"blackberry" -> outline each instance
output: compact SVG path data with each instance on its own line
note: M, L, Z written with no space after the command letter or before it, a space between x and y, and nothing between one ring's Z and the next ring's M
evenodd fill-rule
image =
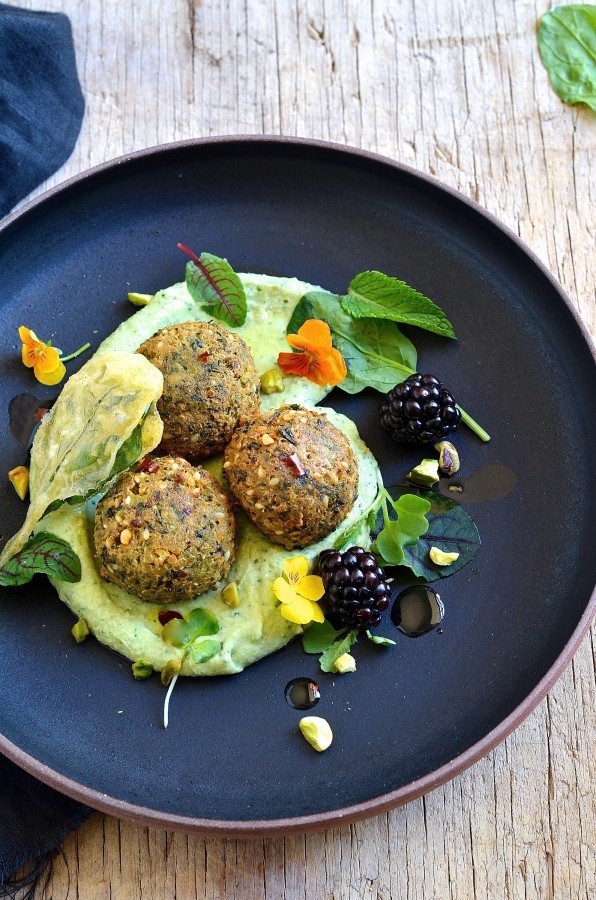
M325 589L324 602L326 606L329 621L337 628L346 627L370 628L376 626L380 623L382 612L388 607L390 596L390 588L386 580L385 572L378 564L374 555L361 547L352 547L342 553L331 550L324 550L319 557L318 567Z
M461 419L461 414L454 397L437 378L429 374L423 375L416 373L394 387L381 402L379 410L380 421L383 428L398 442L414 444L428 444L436 442L455 432Z

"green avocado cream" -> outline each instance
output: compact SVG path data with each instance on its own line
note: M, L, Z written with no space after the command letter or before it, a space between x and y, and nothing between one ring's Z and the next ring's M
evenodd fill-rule
M202 607L216 617L220 630L212 637L220 643L220 650L206 662L194 662L190 653L162 641L158 607L141 601L100 578L93 547L93 521L97 498L77 508L65 505L43 519L44 528L68 541L82 562L82 581L73 584L52 580L57 592L77 618L85 620L91 633L100 641L133 661L143 658L159 672L172 660L182 660L182 675L217 675L238 673L247 666L286 645L302 628L283 619L271 587L275 579L281 575L284 559L305 554L312 566L321 550L332 545L335 537L359 519L374 499L380 477L377 462L361 440L353 422L330 409L319 408L348 437L359 465L359 492L354 508L337 530L321 542L293 552L273 544L250 523L239 508L235 507L238 527L235 560L225 583L191 601L174 606L185 618L195 607ZM285 339L285 327L300 297L314 287L295 279L241 274L248 301L247 323L236 329L251 349L260 375L273 367L280 351L289 349ZM197 307L183 283L157 293L149 304L134 314L100 345L98 355L111 350L134 350L161 327L183 321L212 318ZM294 402L313 407L329 391L301 377L284 376L284 392L261 396L263 409ZM233 581L236 586L238 605L230 606L222 598L222 590ZM225 484L221 472L222 457L215 457L204 465ZM354 535L354 543L368 539L368 534Z

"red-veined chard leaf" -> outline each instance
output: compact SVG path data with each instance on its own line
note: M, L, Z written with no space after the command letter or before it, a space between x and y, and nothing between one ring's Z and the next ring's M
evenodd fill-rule
M241 326L245 322L247 311L247 301L243 285L237 275L227 261L205 251L199 257L182 244L177 245L192 258L186 265L186 284L191 295L203 311L207 312L231 327Z
M35 574L44 574L60 580L73 583L81 580L81 564L79 558L68 543L62 539L48 532L40 532L28 540L21 550L14 556L8 560L0 570L0 586L15 586L24 584L30 581Z

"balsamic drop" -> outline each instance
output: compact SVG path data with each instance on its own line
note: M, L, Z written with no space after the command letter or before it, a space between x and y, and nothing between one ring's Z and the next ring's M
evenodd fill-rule
M318 685L310 679L303 677L299 677L289 681L285 688L285 698L289 705L295 709L304 710L314 707L318 702L320 698L320 690Z
M391 617L394 624L406 635L410 637L415 637L423 635L436 628L442 620L444 615L444 607L439 595L433 588L427 585L415 585L405 589L398 594L391 611Z

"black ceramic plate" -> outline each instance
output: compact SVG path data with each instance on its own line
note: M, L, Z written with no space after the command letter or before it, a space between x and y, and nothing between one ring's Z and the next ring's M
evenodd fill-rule
M436 300L453 322L459 338L455 343L412 330L422 369L440 375L462 403L493 435L489 445L460 428L464 501L477 522L484 543L472 564L439 585L446 610L442 631L410 640L387 623L382 631L398 641L392 650L358 645L356 675L324 676L297 643L232 677L180 681L173 696L168 731L160 726L164 692L157 677L136 683L128 662L91 639L77 646L69 635L73 618L41 577L25 588L2 591L0 618L0 749L17 763L60 790L105 811L173 827L241 835L323 827L398 805L436 786L487 752L525 717L562 671L589 624L596 560L591 541L596 504L594 360L589 343L560 288L517 238L474 204L427 177L380 158L327 145L279 139L226 139L187 143L144 152L97 169L52 192L8 220L0 230L2 414L0 453L5 471L24 461L24 451L7 431L7 405L12 396L27 389L46 399L56 391L37 384L19 361L18 325L26 324L67 351L90 339L94 345L132 312L126 291L151 292L183 278L185 260L176 243L226 256L237 270L293 275L341 293L355 273L371 267L402 278ZM354 418L381 463L388 483L399 481L421 454L394 446L377 425L378 396L373 391L351 398L335 391L332 404ZM317 755L296 732L300 715L283 699L286 682L299 675L315 676L323 694L315 712L330 721L336 738L329 751ZM1 534L16 531L24 509L5 479L0 479Z

